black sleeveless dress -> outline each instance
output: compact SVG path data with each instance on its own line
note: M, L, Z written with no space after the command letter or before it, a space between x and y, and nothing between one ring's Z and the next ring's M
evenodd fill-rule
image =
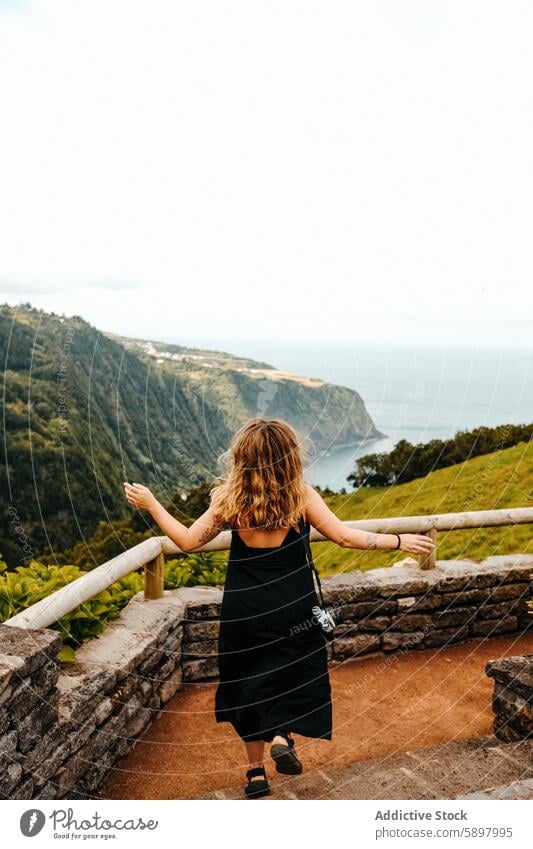
M332 731L331 695L327 664L326 640L320 625L313 617L312 607L318 603L311 570L306 561L304 542L299 532L290 527L281 545L267 548L248 547L234 528L222 603L219 642L219 680L215 700L216 722L230 722L239 736L246 741L271 739L278 728L309 737L331 739Z

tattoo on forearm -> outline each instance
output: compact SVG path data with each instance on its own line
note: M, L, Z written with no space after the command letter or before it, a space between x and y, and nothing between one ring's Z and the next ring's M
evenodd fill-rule
M367 549L373 549L377 548L377 535L373 533L369 532L366 532L366 535Z
M200 538L199 547L205 544L215 537L218 533L218 528L214 527L207 527L202 533Z

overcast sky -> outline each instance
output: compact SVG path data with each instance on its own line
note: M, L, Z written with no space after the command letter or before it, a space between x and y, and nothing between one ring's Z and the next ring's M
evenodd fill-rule
M26 301L57 312L80 314L101 328L138 336L175 340L272 339L351 343L525 346L531 341L533 234L533 2L478 0L320 0L241 0L144 0L0 0L0 301Z

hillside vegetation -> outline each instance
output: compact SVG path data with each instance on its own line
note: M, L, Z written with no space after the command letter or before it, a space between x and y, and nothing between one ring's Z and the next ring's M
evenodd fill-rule
M352 520L478 510L499 509L513 507L533 507L533 442L521 442L513 447L476 457L448 468L436 470L423 477L404 484L377 488L362 488L350 494L328 496L326 500L333 511L343 520ZM491 555L514 552L529 553L533 551L533 525L522 525L513 527L477 529L438 533L437 559L469 558L478 560ZM334 544L323 542L314 545L314 554L318 568L324 574L342 571L365 570L388 565L409 555L403 552L359 551L340 548Z
M471 430L458 431L452 438L444 440L435 439L414 445L405 439L400 439L391 452L370 453L356 459L356 469L348 478L355 488L361 486L384 486L403 483L425 476L431 471L451 466L468 459L512 446L520 442L527 442L533 438L533 423L528 424L504 424L493 427L480 426Z
M376 488L361 488L356 492L345 495L324 495L326 502L340 518L347 520L493 509L512 507L533 507L533 444L528 442L472 459L449 468L432 472L425 477L402 485ZM127 519L111 523L101 521L91 539L46 559L50 563L74 563L84 569L90 569L152 535L161 533L145 512L136 512ZM492 554L532 551L533 525L521 525L516 527L490 528L439 533L437 555L439 559L462 558L481 559ZM313 545L316 564L323 575L341 571L364 570L390 565L409 555L403 552L349 550L321 541ZM188 525L207 508L209 501L209 485L202 485L194 490L185 503L178 499L167 505L172 513Z

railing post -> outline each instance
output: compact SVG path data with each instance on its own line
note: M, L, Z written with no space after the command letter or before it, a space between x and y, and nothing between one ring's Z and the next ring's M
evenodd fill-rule
M422 570L426 570L436 568L437 553L437 530L435 527L431 527L424 535L428 536L435 544L433 549L426 554L419 555L419 565Z
M164 593L164 567L165 561L163 553L161 551L155 558L145 564L144 573L144 598L148 600L162 597Z

